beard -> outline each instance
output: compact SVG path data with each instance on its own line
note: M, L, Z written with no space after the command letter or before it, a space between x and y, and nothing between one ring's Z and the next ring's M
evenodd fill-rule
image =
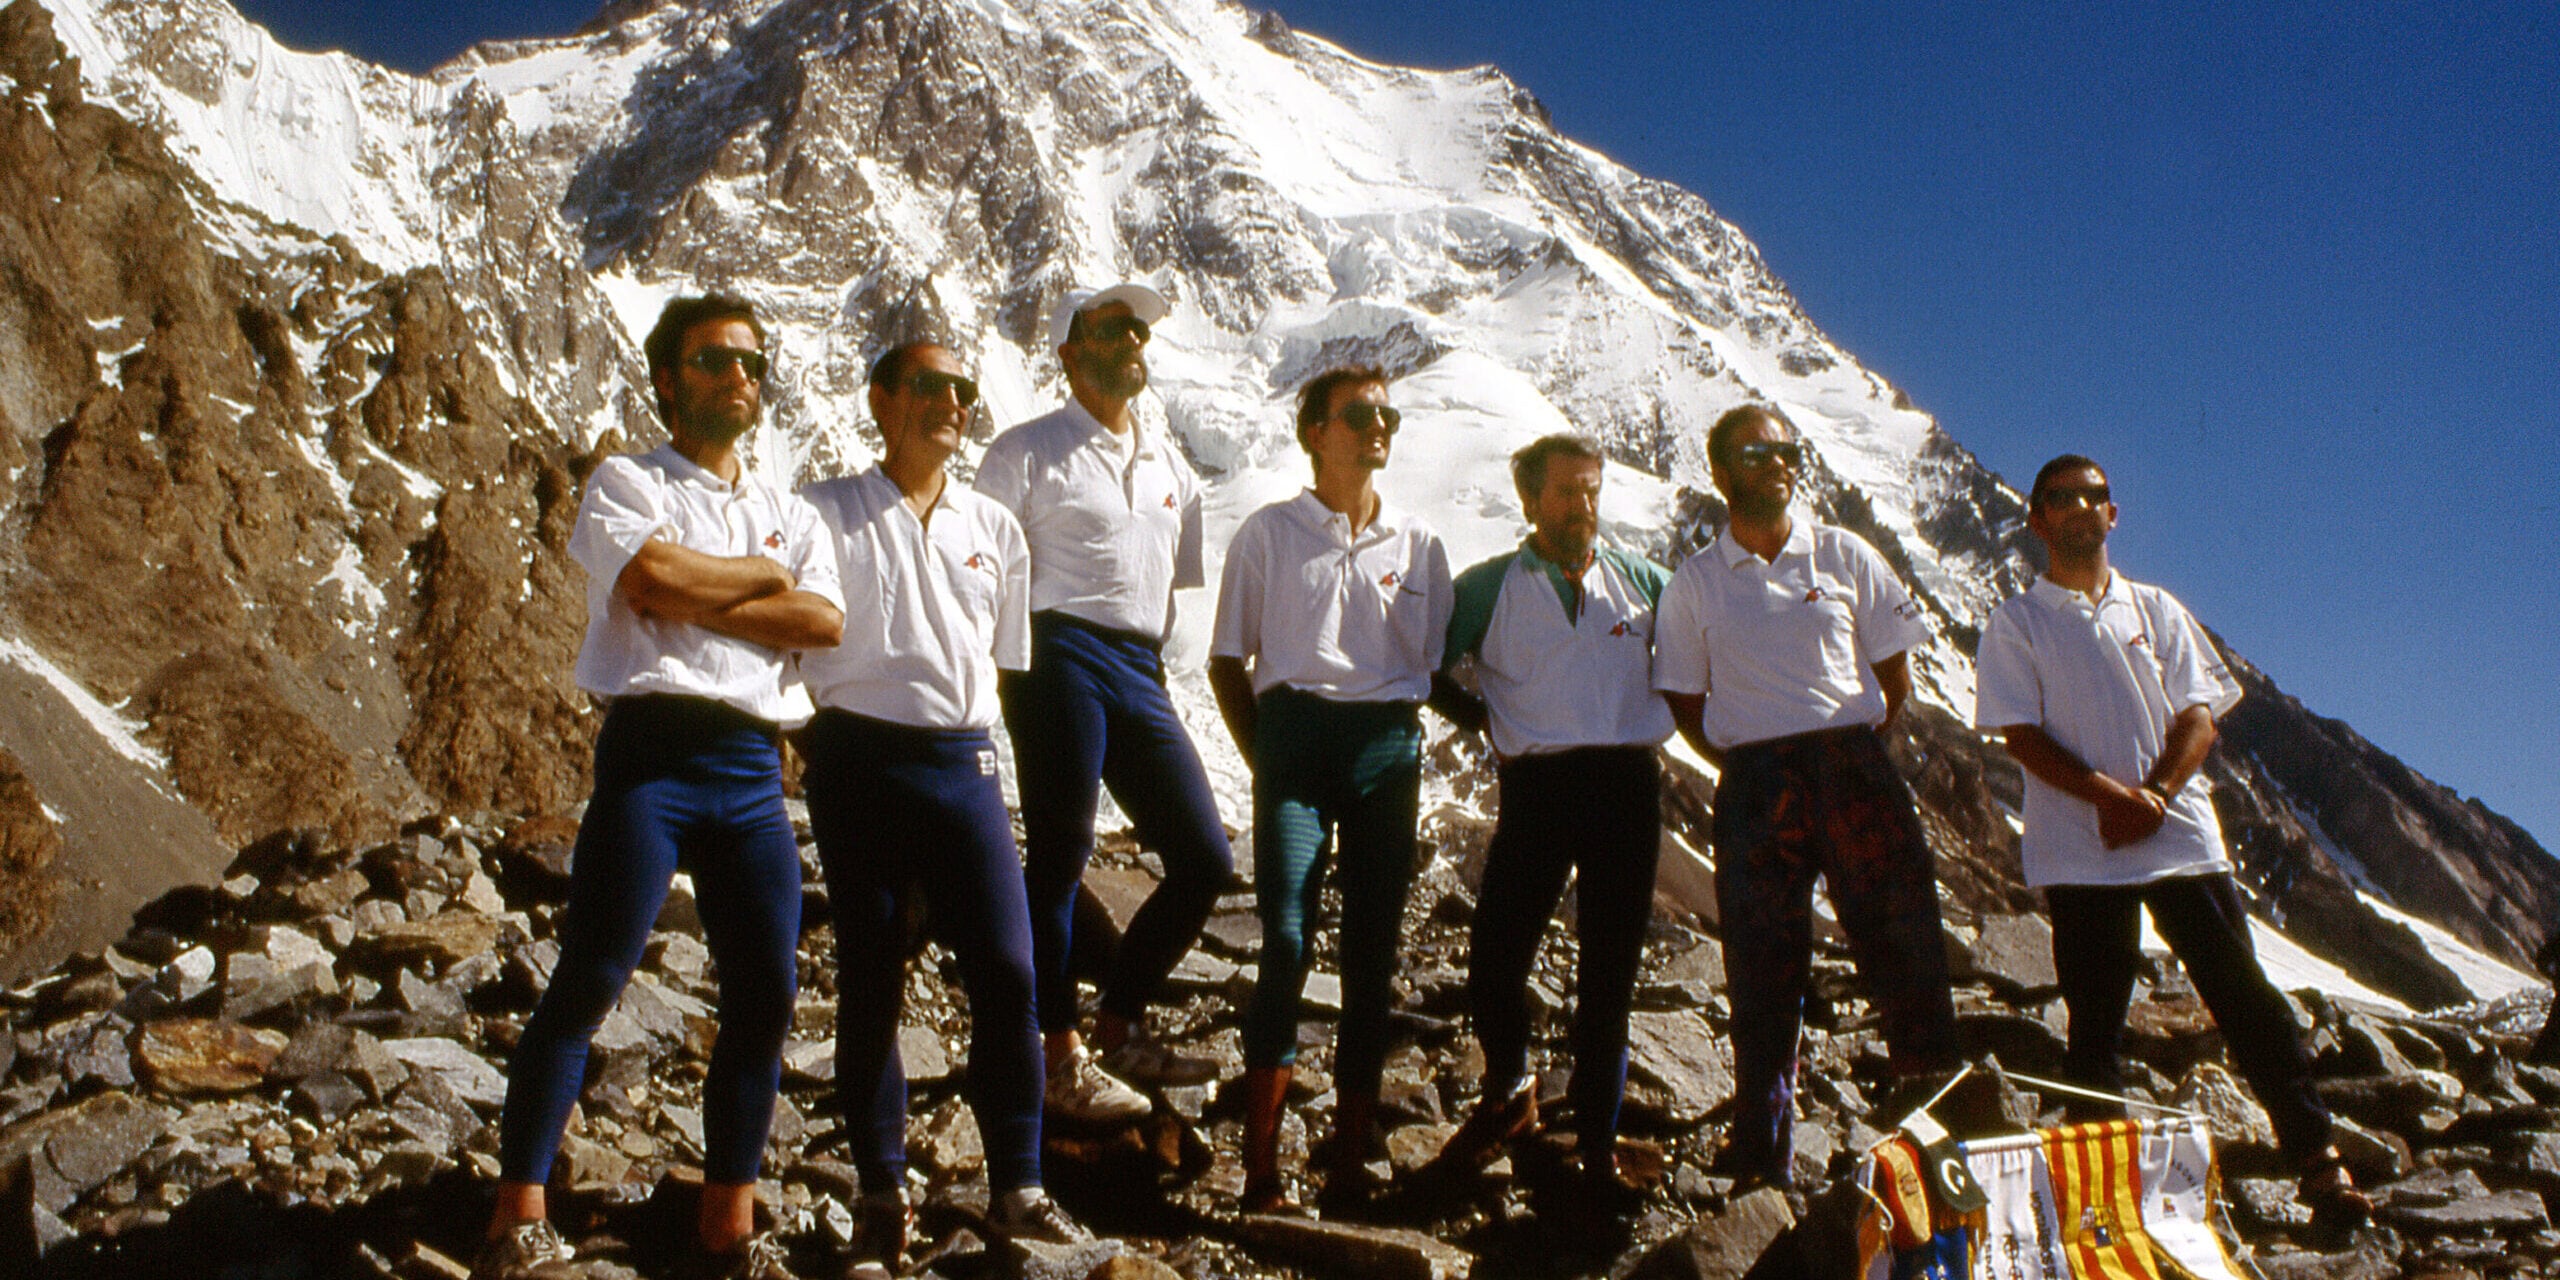
M754 406L742 411L730 403L711 400L678 402L675 408L677 434L712 445L730 445L755 425L757 412Z
M1774 492L1753 490L1727 496L1727 505L1734 515L1756 523L1772 523L1786 514L1792 494L1789 490Z
M1133 355L1124 363L1105 353L1089 350L1079 354L1078 370L1090 384L1103 394L1124 401L1135 397L1148 385L1148 372L1142 356Z

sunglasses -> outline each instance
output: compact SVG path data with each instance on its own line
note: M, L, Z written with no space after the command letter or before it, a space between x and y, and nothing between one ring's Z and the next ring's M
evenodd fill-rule
M2048 488L2036 496L2035 506L2047 508L2087 507L2093 509L2111 502L2109 486L2099 485L2079 488Z
M941 399L947 391L960 407L967 408L975 405L980 394L978 384L970 377L927 370L909 374L904 384L906 389L917 396L928 399Z
M1133 339L1139 345L1144 346L1151 339L1151 329L1148 323L1133 316L1116 316L1086 321L1083 330L1083 338L1096 342L1115 342L1125 337Z
M1803 462L1803 449L1799 443L1790 441L1776 442L1753 442L1737 445L1729 452L1732 465L1748 468L1756 468L1774 462L1782 462L1792 469L1801 469Z
M1357 431L1381 431L1391 436L1400 428L1401 412L1392 407L1362 402L1343 407L1335 415L1338 420Z
M759 351L718 346L709 346L696 350L683 363L696 370L714 376L723 376L733 367L742 370L751 381L762 381L768 369L768 358Z

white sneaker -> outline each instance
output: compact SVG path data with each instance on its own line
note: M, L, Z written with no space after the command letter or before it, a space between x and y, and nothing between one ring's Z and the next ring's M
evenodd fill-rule
M1024 1240L1060 1245L1081 1244L1095 1239L1091 1232L1073 1219L1040 1186L1025 1186L1009 1192L1002 1198L989 1220L989 1227L995 1234L1010 1240Z
M1079 1046L1049 1073L1044 1090L1044 1106L1047 1113L1075 1122L1091 1124L1121 1123L1144 1117L1153 1107L1145 1096L1101 1068L1084 1047Z
M552 1277L569 1275L567 1265L574 1260L574 1251L547 1219L517 1222L500 1235L486 1242L474 1259L468 1280L548 1280Z
M1102 1058L1102 1068L1124 1080L1161 1087L1182 1087L1208 1083L1218 1076L1218 1063L1212 1058L1184 1054L1152 1039L1134 1037Z

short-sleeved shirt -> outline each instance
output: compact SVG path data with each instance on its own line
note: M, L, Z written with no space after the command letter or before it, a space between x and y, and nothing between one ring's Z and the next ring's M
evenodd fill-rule
M1657 607L1653 684L1664 692L1704 695L1703 729L1710 744L1724 748L1833 728L1882 722L1887 707L1872 666L1928 638L1919 610L1883 558L1863 540L1840 528L1798 519L1775 561L1764 561L1725 534L1681 565Z
M1027 668L1029 561L1026 543L1015 518L995 501L950 483L944 486L927 523L907 505L896 483L877 466L858 475L818 482L801 491L822 518L835 554L847 606L843 641L835 650L802 654L801 673L818 705L899 724L932 729L990 729L997 720L996 670Z
M1431 674L1438 668L1454 598L1446 553L1437 535L1418 519L1381 507L1373 520L1355 536L1347 519L1308 492L1264 507L1245 519L1227 550L1212 642L1212 655L1250 660L1256 693L1284 685L1336 702L1420 702L1429 696Z
M1205 584L1201 498L1196 475L1171 440L1137 424L1126 437L1112 432L1072 399L1063 408L1003 432L990 444L980 463L975 487L1010 511L1022 525L1031 553L1030 608L1035 612L1058 611L1104 627L1161 639L1171 627L1173 591Z
M734 485L691 462L669 444L643 454L607 458L588 479L570 546L571 554L588 573L588 624L576 671L579 687L603 699L652 692L713 698L765 721L790 724L809 713L805 694L785 689L786 654L753 641L731 637L692 623L640 616L617 588L620 574L652 536L704 554L727 557L758 555L776 561L795 576L798 588L842 607L835 558L827 552L817 513L806 502L744 473Z
M2181 710L2202 705L2217 717L2238 701L2242 691L2191 614L2168 592L2114 574L2097 600L2043 578L1995 610L1977 652L1976 724L1986 729L2036 725L2090 768L2129 786L2145 778L2165 747L2170 723ZM2216 871L2229 866L2207 782L2199 772L2170 800L2162 828L2144 841L2108 851L2100 838L2095 806L2044 783L2031 772L2026 775L2022 861L2029 886L2138 884L2169 876Z
M1474 565L1455 579L1455 606L1443 655L1446 668L1472 657L1480 693L1489 709L1494 746L1505 757L1556 752L1580 747L1659 744L1674 730L1668 709L1651 685L1656 606L1670 575L1658 564L1604 545L1578 575L1541 556L1526 540L1517 550Z

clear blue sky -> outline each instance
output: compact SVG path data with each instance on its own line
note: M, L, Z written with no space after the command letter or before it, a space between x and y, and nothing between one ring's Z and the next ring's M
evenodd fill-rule
M2546 3L2155 5L1637 3L1591 0L1577 7L1471 0L1415 5L1285 0L1273 6L1295 26L1382 61L1436 68L1495 63L1547 103L1560 130L1640 171L1696 189L1753 238L1818 323L2016 484L2056 451L2086 452L2108 463L2124 515L2115 557L2126 573L2167 584L2292 694L2560 846L2560 7ZM594 1L329 3L241 0L241 7L296 47L343 47L413 70L476 39L567 32L596 10Z

